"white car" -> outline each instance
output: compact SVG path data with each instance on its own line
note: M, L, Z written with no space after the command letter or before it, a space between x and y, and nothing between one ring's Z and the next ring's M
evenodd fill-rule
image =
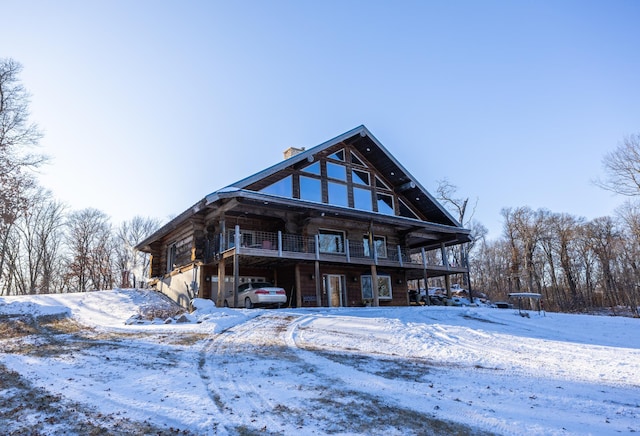
M255 282L251 283L244 283L238 287L238 303L239 307L243 306L248 309L258 306L275 306L279 307L287 302L286 291L282 288L276 287L270 283L264 282ZM233 307L234 298L232 294L226 296L225 303L225 307Z

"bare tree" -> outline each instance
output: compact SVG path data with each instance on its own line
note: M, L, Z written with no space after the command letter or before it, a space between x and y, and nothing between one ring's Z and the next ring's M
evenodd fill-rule
M129 221L123 222L116 232L116 260L118 269L123 273L120 282L121 287L139 286L148 274L150 259L149 255L135 250L136 246L160 227L160 220L137 216Z
M0 58L0 281L5 270L5 258L10 230L18 216L25 210L28 201L27 192L35 186L35 179L30 171L42 164L45 160L44 156L30 152L31 147L37 145L42 135L37 126L29 121L29 95L19 81L18 76L22 69L21 65L14 60Z
M615 150L605 155L602 162L603 167L607 174L605 181L597 180L594 182L604 189L626 196L636 196L640 195L640 134L626 136Z
M18 294L26 294L47 293L57 290L60 280L62 228L64 224L64 208L61 203L51 199L49 193L39 189L33 192L28 204L28 208L18 219L13 227L11 243L7 250L9 254L12 289L8 292Z
M107 289L111 288L115 282L114 259L114 246L109 219L107 215L97 209L85 209L71 214L68 221L68 247L69 251L68 278L69 285L73 291L81 291Z

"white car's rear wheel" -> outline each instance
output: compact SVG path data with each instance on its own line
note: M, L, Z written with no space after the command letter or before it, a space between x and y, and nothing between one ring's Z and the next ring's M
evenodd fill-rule
M245 308L247 309L249 309L253 308L253 304L248 296L247 298L246 296L245 301Z

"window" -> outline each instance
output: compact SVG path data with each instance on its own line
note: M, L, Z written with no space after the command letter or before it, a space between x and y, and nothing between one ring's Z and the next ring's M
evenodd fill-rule
M369 174L368 172L354 169L353 171L352 169L352 179L353 183L355 183L363 185L370 185L370 181Z
M335 153L329 156L331 158L336 160L343 161L345 160L345 153L343 148Z
M381 213L391 215L395 215L393 200L393 196L389 195L390 194L377 193L377 202L378 212Z
M325 253L344 253L344 242L345 236L344 232L340 231L329 230L323 229L319 229L319 248L320 252Z
M167 249L167 262L166 271L167 273L172 271L176 262L177 245L174 243L170 245L169 245Z
M391 277L387 275L378 275L377 280L378 298L381 300L392 300L392 294ZM368 300L373 300L372 275L361 275L361 280L362 298Z
M292 176L287 176L281 180L270 185L259 191L266 194L268 194L292 198Z
M366 166L358 156L352 152L351 153L351 160L352 164L357 165L364 167L366 167Z
M384 236L374 236L373 242L375 251L378 258L387 258L387 254L386 239ZM369 236L364 234L363 238L364 252L364 256L371 257L369 246Z
M328 203L332 205L348 207L347 185L333 182L328 182L327 186L328 190Z
M327 168L327 176L330 178L337 179L342 181L346 181L346 167L343 165L327 162L326 166Z
M357 209L371 211L373 210L372 203L372 194L370 190L365 188L353 187L354 204L354 208Z
M320 162L316 162L303 168L302 171L307 173L314 174L319 176L321 173L320 166Z
M386 189L387 190L391 190L388 185L377 176L375 178L375 186L378 188Z
M310 178L311 177L300 176L300 199L310 201L318 202L322 202L322 192L321 183L320 179Z

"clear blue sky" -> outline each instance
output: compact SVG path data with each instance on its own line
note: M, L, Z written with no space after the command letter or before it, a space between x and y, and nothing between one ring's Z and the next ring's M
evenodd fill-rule
M640 130L640 1L268 1L64 1L1 0L0 57L11 57L23 64L22 81L32 95L32 118L45 132L41 150L52 157L52 163L42 171L42 184L74 210L92 206L106 212L116 223L140 215L164 219L181 212L211 192L278 162L288 146L312 147L363 123L430 192L443 177L458 187L459 194L479 202L474 217L488 228L493 239L502 232L502 207L544 208L590 219L611 214L623 200L592 185L591 180L602 176L601 159L625 137Z

